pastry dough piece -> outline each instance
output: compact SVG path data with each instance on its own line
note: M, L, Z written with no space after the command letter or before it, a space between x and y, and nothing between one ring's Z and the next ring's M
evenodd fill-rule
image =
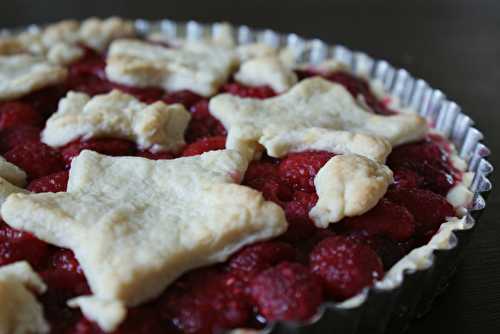
M0 101L5 100L18 98L45 87L57 84L65 80L67 74L67 70L60 66L52 64L40 57L24 54L21 55L0 56Z
M291 152L300 152L313 150L322 151L327 151L338 154L356 154L361 155L381 163L384 163L392 149L390 144L385 138L377 136L322 128L312 127L313 128L294 129L287 132L275 131L271 128L265 129L259 143L266 148L267 154L273 157L282 157Z
M115 90L110 93L93 97L83 93L69 92L67 96L61 100L57 111L48 120L42 134L42 141L50 146L59 147L79 138L87 139L94 137L117 137L135 141L140 149L148 149L154 152L161 151L176 151L184 145L184 132L189 122L191 116L181 104L168 105L160 101L150 105L143 103L131 95Z
M248 161L236 151L227 150L215 151L193 157L156 161L135 157L111 157L85 150L72 161L67 193L16 194L9 197L2 207L2 214L7 224L30 232L46 242L73 250L87 278L93 295L77 298L70 305L79 305L88 317L97 321L102 328L108 331L114 330L124 317L123 307L137 305L158 296L171 282L188 270L224 261L237 250L245 245L280 235L288 228L283 210L274 203L265 201L260 192L238 184L247 168Z
M135 35L135 31L133 22L119 18L112 17L107 19L89 18L81 23L75 20L66 20L46 26L45 28L39 30L23 32L19 34L10 36L0 37L0 55L9 55L25 53L31 53L35 55L43 56L54 63L62 65L67 65L79 59L84 55L84 51L78 44L83 44L100 52L104 52L112 40L119 38L131 37Z
M120 38L132 37L136 35L134 25L132 21L126 20L116 17L112 17L104 20L97 18L90 18L82 22L79 31L79 40L91 47L99 51L104 51L113 40Z
M46 287L42 280L33 270L27 262L17 262L0 268L0 334L20 334L45 333L49 332L49 326L44 318L42 306L37 300L33 293L45 293Z
M359 133L384 137L393 145L397 145L417 140L423 138L428 128L425 119L415 114L399 114L391 116L376 115L365 110L357 103L343 86L328 81L318 77L302 80L286 93L276 97L262 100L240 97L228 94L223 94L216 96L210 100L209 108L212 115L219 119L228 131L227 148L235 149L250 155L254 155L264 134L274 136L281 135L295 129L301 129L315 127Z
M76 61L81 58L85 54L82 48L76 45L72 44L61 42L55 44L48 50L47 55L47 59L53 63L58 64L64 65L68 65Z
M14 193L28 193L28 191L24 189L14 185L4 179L4 178L0 177L0 206L4 203L8 196Z
M235 75L236 81L251 86L257 86L266 85L271 87L275 92L280 93L286 91L294 85L298 81L297 76L294 71L282 64L279 58L275 57L261 57L246 61L241 66L239 70Z
M111 80L124 84L141 87L154 86L159 87L172 91L187 89L204 96L209 96L217 92L220 85L225 82L232 70L239 63L233 51L200 43L188 43L177 49L168 48L137 40L117 40L111 44L107 60L106 73Z
M15 165L9 162L4 158L0 155L0 177L13 184L21 187L25 185L27 176L25 172L21 169Z
M361 215L374 207L386 192L388 187L393 181L393 175L391 170L386 166L362 156L349 154L335 156L326 163L319 171L314 180L314 182L318 196L318 202L311 210L309 215L317 227L325 228L331 223L339 222L342 218Z
M238 46L236 51L241 62L244 62L252 59L259 58L274 57L278 57L279 53L278 54L278 49L266 44L262 43L249 43L251 44L246 44Z

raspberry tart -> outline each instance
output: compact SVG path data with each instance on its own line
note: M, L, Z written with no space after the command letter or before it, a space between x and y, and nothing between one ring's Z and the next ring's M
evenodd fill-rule
M393 81L394 72L385 62L375 63L367 57L336 47L333 56L324 44L289 35L285 44L277 33L235 29L227 24L204 26L191 22L183 26L166 20L157 24L113 18L65 21L0 37L0 300L0 333L233 333L333 331L353 332L393 330L427 306L457 261L457 231L467 231L475 224L470 212L485 205L479 193L489 189L487 151L464 115L420 81L413 80L402 70ZM447 256L434 258L434 249Z

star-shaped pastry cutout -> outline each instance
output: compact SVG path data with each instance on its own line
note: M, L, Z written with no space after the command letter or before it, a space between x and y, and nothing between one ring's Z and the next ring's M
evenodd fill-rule
M70 304L79 306L87 317L97 322L105 330L112 331L125 318L125 306L134 306L158 296L168 284L188 270L226 260L232 253L247 244L279 235L287 229L283 210L274 203L265 201L258 191L237 184L247 168L248 160L235 150L220 150L193 157L156 161L135 157L109 157L90 151L84 151L72 162L67 193L12 194L2 206L2 215L5 221L14 228L29 231L42 240L55 245L73 250L82 267L94 295L76 298Z
M39 89L62 82L66 78L67 70L61 66L50 63L42 57L34 56L26 54L19 54L21 55L0 56L0 101L14 99L28 94Z
M318 77L314 77L300 82L283 95L263 100L247 98L242 98L228 94L221 94L211 99L209 107L212 114L219 119L228 131L226 147L253 155L263 145L267 150L268 154L272 155L277 152L272 145L275 141L265 139L279 137L283 145L282 137L291 132L311 128L322 128L335 131L344 131L385 138L393 145L400 144L420 139L424 136L427 130L427 124L424 118L412 113L403 113L391 116L383 116L372 113L364 109L349 93L343 86ZM303 148L307 148L307 138L303 138Z
M106 74L112 80L124 84L142 87L152 86L159 87L171 91L187 89L204 96L209 96L216 93L220 85L224 83L232 71L239 64L235 53L231 50L199 43L189 43L178 48L167 48L138 40L128 39L121 39L113 42L110 47L107 58Z
M18 192L22 192L26 193L29 192L22 188L26 183L26 173L18 167L4 159L1 155L0 158L0 207L6 199L10 194Z
M110 137L127 139L135 142L140 149L147 149L154 152L163 151L176 151L185 145L184 134L191 117L188 111L180 104L168 105L160 101L154 103L150 105L140 102L135 96L114 90L109 93L92 97L86 94L71 91L60 101L57 112L50 116L42 133L42 141L50 146L59 147L79 138L86 139L97 137Z
M4 334L11 333L49 333L49 326L44 317L42 305L38 302L35 294L41 294L45 292L47 288L42 280L27 262L22 261L0 267L0 333Z

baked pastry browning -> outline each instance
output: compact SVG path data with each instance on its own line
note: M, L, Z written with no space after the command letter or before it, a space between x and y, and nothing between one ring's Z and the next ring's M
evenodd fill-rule
M0 36L0 294L11 302L0 305L0 334L21 333L116 334L257 332L282 321L284 326L308 326L324 320L320 312L337 312L339 303L345 312L371 313L369 289L397 293L407 273L432 265L433 251L454 247L454 231L468 229L467 208L472 202L472 173L467 172L467 163L459 158L452 143L422 117L385 91L379 81L368 79L373 71L356 59L356 73L343 61L324 58L318 41L306 42L292 35L286 40L271 32L257 32L223 23L204 28L191 22L186 27L164 22L160 25L123 19L90 19L80 22L71 20Z

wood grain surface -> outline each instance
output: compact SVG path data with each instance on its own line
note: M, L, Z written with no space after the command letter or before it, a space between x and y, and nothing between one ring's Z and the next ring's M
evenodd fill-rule
M307 37L318 37L330 43L340 43L366 52L374 57L386 59L394 65L408 69L413 75L426 79L433 87L441 89L449 97L459 103L476 122L477 127L485 134L485 143L494 151L490 161L496 166L500 145L500 0L395 1L345 0L340 1L304 0L273 1L269 0L222 1L158 0L122 1L16 0L0 0L0 27L6 27L47 22L68 18L83 18L93 15L102 16L117 15L134 18L215 21L225 21L287 32L294 32ZM414 322L408 333L500 333L500 198L494 188L489 198L487 208L466 251L464 261L446 293L437 300L430 314Z

